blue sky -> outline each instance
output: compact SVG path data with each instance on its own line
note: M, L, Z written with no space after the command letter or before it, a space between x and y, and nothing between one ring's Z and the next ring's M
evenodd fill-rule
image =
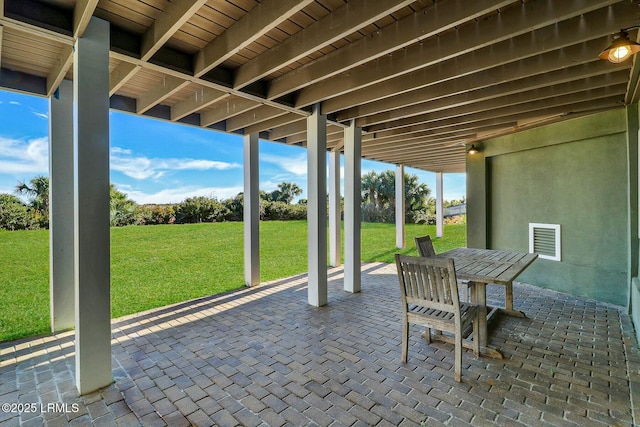
M111 182L138 203L177 203L188 197L203 195L223 199L232 197L243 190L243 137L111 111L110 152ZM27 181L39 174L48 175L48 99L0 90L0 193L12 193L18 181ZM306 199L306 149L260 140L260 189L269 192L281 182L285 181L297 183L305 192L300 196ZM461 199L465 194L465 174L444 174L444 200ZM419 179L430 187L435 197L435 174L406 167L406 172L418 175ZM362 173L394 169L395 165L363 160Z

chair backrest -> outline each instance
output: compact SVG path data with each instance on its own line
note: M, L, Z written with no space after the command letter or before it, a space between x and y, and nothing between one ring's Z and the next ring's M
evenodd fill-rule
M407 310L409 305L415 305L450 312L456 314L456 319L460 319L460 303L454 261L449 258L434 258L403 256L396 254L396 262L403 306L403 310Z
M436 255L435 249L434 249L432 241L429 235L419 237L415 237L415 241L419 256L424 257L430 257Z

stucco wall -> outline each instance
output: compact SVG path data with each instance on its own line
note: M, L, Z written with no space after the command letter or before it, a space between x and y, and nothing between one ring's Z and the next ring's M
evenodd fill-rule
M482 181L486 188L484 195L486 226L486 247L528 252L528 226L529 222L560 224L562 228L562 262L538 259L519 279L536 285L625 306L628 305L630 280L629 267L629 191L626 112L622 110L580 118L560 124L551 125L486 142L483 147L484 165L473 164L468 170L470 180L476 180L476 189ZM469 200L481 198L476 194ZM469 217L469 228L474 227ZM479 240L477 235L469 240Z

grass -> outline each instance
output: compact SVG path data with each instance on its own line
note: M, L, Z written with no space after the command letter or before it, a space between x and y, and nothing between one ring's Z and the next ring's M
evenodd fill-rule
M111 304L112 318L195 298L243 287L243 224L235 222L228 223L111 228ZM28 336L50 333L49 274L49 234L47 230L0 232L0 342ZM307 221L261 222L261 282L307 272ZM362 223L362 262L380 261L392 263L396 252L416 255L413 237L426 234L435 235L435 226L407 224L405 236L407 249L395 249L395 226L391 224ZM466 225L450 225L445 227L445 238L433 240L437 252L466 245Z

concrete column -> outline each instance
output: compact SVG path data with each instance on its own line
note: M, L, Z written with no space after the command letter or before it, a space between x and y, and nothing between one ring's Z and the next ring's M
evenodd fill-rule
M49 182L50 274L50 308L52 333L73 328L75 324L74 297L74 185L73 86L71 81L63 80L55 95L49 98Z
M331 151L329 154L329 232L330 240L329 244L330 250L330 255L329 264L334 267L341 265L341 204L340 181L340 151Z
M436 175L436 236L439 238L443 237L443 220L444 216L443 207L443 172L437 172Z
M320 113L320 107L317 103L313 108L313 113L307 119L308 183L308 304L319 307L326 305L328 297L327 292L327 223L326 164L326 116Z
M400 164L396 166L395 177L395 194L396 204L395 208L396 230L396 246L401 249L405 247L405 216L406 204L405 197L404 166Z
M97 18L92 18L83 37L76 41L74 55L74 151L75 155L74 228L75 243L74 248L75 272L74 276L76 325L76 384L80 394L87 394L111 383L110 265L109 172L109 23Z
M244 203L243 213L244 225L244 268L245 286L254 286L259 284L260 280L259 233L259 142L258 133L249 134L244 136Z
M345 254L344 269L344 290L351 292L360 292L361 288L361 129L355 126L355 121L352 120L350 126L344 130L344 151L345 159L344 198L344 223L345 235L344 250Z

